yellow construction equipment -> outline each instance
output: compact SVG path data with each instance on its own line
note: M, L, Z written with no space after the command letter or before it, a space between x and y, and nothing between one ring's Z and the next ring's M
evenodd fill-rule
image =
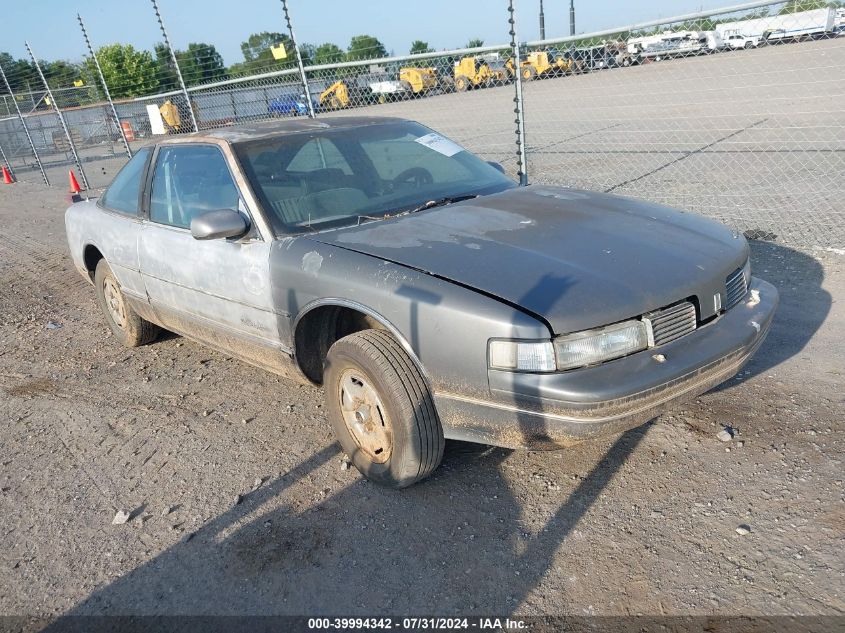
M420 68L416 67L405 67L400 69L399 74L400 81L405 81L410 85L414 95L422 95L437 87L438 83L436 69L429 67Z
M553 76L560 76L568 73L572 71L572 60L555 51L536 51L527 53L525 59L521 60L520 69L521 78L525 81L529 81L538 78Z
M334 110L348 107L350 103L349 89L343 80L338 80L321 93L319 97L320 107Z
M462 92L477 87L486 87L494 78L488 63L484 60L478 57L472 56L468 56L455 63L454 71L455 83L455 89Z
M504 63L500 60L492 60L487 62L491 76L491 81L497 85L508 83L514 78L513 63L512 59L508 58Z

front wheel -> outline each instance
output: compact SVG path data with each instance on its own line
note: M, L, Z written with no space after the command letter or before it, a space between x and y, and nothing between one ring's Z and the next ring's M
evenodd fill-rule
M96 266L94 280L98 303L114 336L126 347L137 347L151 342L156 339L160 331L157 326L138 315L126 301L124 295L116 278L105 260L101 259Z
M364 330L339 339L328 351L324 382L329 418L338 441L357 469L368 479L383 486L397 489L406 487L428 476L441 463L444 447L444 436L432 397L419 370L401 346L389 333L379 330Z

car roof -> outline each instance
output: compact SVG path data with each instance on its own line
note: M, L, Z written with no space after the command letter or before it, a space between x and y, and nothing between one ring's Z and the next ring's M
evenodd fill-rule
M344 129L382 124L408 120L394 117L354 116L321 116L314 119L303 117L292 118L280 121L250 124L236 125L218 129L193 133L182 135L161 141L163 143L178 142L182 139L190 138L194 140L211 139L218 139L234 144L293 133L332 129Z

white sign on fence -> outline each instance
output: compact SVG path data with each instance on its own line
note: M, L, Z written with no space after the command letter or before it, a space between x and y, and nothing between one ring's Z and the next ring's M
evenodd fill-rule
M151 128L152 135L163 135L166 133L163 120L158 106L154 104L150 104L146 106Z

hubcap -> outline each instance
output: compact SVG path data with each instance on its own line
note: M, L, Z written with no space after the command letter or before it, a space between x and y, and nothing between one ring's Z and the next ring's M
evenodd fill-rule
M115 280L109 277L104 281L103 288L106 306L113 321L119 328L123 329L126 324L126 313L122 295L117 285Z
M345 425L358 446L373 463L384 463L389 459L392 448L392 430L383 405L375 389L361 371L347 368L340 377L338 396Z

